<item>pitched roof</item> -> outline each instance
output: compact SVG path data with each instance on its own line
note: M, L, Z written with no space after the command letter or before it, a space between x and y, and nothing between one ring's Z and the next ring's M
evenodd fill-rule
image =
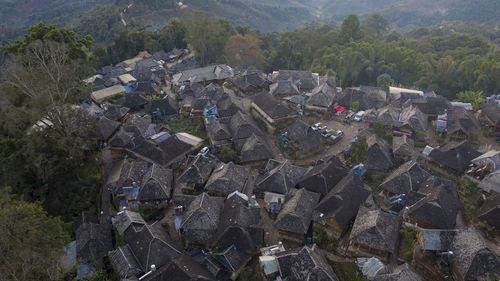
M388 145L385 141L379 138L372 134L367 140L368 145L368 149L366 155L366 160L364 164L366 169L371 170L389 170L394 166Z
M293 81L287 80L280 80L270 85L269 90L270 90L270 94L275 95L296 95L300 94L300 93L297 87Z
M205 233L199 233L198 231L215 233L217 228L224 199L219 197L212 197L205 193L202 193L195 198L188 207L183 217L181 228L189 231L185 233L187 240L204 241L213 237L202 237Z
M455 144L451 143L439 149L433 149L429 155L430 159L431 159L439 164L456 171L457 172L462 173L466 171L471 161L475 158L481 155L479 152L472 148L472 147L467 141L463 141Z
M112 120L118 121L119 120L125 116L130 110L131 109L127 107L123 107L115 105L110 105L104 114L104 116Z
M250 116L246 114L244 114L240 111L239 111L231 117L229 124L229 128L232 134L233 140L237 140L249 138L252 134L261 135L263 134L257 127L254 123Z
M326 138L322 137L320 133L312 129L308 124L301 120L297 120L292 124L285 129L288 138L292 141L294 146L298 147L300 150L307 151L314 148L318 147L326 142Z
M155 99L150 101L146 107L147 112L151 113L157 111L161 112L164 116L174 115L177 114L178 110L177 105L173 99L169 98L164 98L162 99Z
M287 160L280 162L270 159L266 166L265 173L261 175L256 179L255 184L254 192L270 192L282 194L287 194L296 184L299 179L303 176L307 169L297 166L293 165Z
M479 208L478 213L478 218L485 221L490 225L498 227L500 227L500 193L497 193L490 196L484 201L483 205Z
M356 217L349 239L352 241L377 249L388 252L392 254L396 254L398 245L399 226L400 220L399 216L393 215L385 212L379 209L375 210L368 209L367 207L361 206Z
M430 175L430 173L422 168L414 159L405 163L391 173L384 181L380 186L383 189L395 194L409 194L410 191L417 191L423 183L427 180Z
M239 268L245 261L249 256L248 252L241 251L235 246L232 245L215 254L218 261L231 271L237 271Z
M113 226L117 229L118 233L121 235L131 226L135 228L140 228L146 224L146 223L142 217L139 213L127 210L122 211L118 212L116 216L112 218L112 222Z
M266 160L274 157L272 151L264 139L252 133L244 142L240 152L240 161L243 163Z
M116 131L121 125L121 123L107 118L108 117L102 116L97 123L98 129L99 129L100 137L101 140L108 140Z
M295 193L291 199L286 202L283 208L278 215L275 224L277 228L285 230L302 234L306 234L310 225L312 216L312 210L319 200L320 194L309 191L305 189L300 189Z
M131 109L137 109L146 105L148 101L140 94L128 94L123 97L117 100L116 104L120 105L122 107L127 107Z
M278 264L281 277L288 281L337 281L339 280L326 260L317 245L313 244L312 246L304 246L301 248L289 250L281 253L276 254Z
M178 257L174 259L166 265L158 269L145 279L143 281L161 281L168 280L191 281L214 281L216 280L212 274L205 268L191 257L185 254L183 254Z
M365 201L372 191L365 187L360 176L350 173L342 179L319 203L314 209L316 213L323 213L325 218L334 218L338 225L342 228L353 219L355 218L361 203ZM314 219L317 219L316 214Z
M325 195L343 178L347 175L348 171L343 166L343 165L335 155L326 161L320 161L311 169L299 180L297 184L301 187L303 187L311 191Z
M330 107L332 104L335 98L336 93L336 89L335 86L330 86L330 84L325 81L325 82L313 89L313 90L307 103L315 106L326 107ZM335 78L330 78L334 80L333 84L335 85Z
M212 141L222 141L231 139L231 134L228 129L226 124L218 122L211 122L207 124L206 125L207 133L209 137Z
M117 187L120 191L120 189L125 186L133 186L134 181L138 186L147 172L149 166L147 162L135 161L130 162L126 162L122 167L119 178L117 183Z
M412 156L414 152L414 140L405 135L401 135L403 136L393 136L392 140L393 140L392 150L394 154L395 155L408 156Z
M180 255L181 253L172 243L168 235L159 223L156 223L151 225L146 224L143 227L137 228L132 227L127 229L124 234L125 241L126 241L135 257L142 271L146 272L150 270L150 266L153 264L158 268L166 264L176 257Z
M110 260L119 276L124 279L136 277L142 273L142 271L131 250L129 246L125 245L118 248L114 250L109 252L109 256Z
M245 74L241 76L237 76L233 78L233 82L240 90L245 91L250 87L262 88L268 80L264 73L260 72L253 72L249 73L245 73Z
M456 230L447 230L425 229L421 230L422 235L423 249L433 251L448 251L451 247L454 237L456 233Z
M373 281L424 281L425 279L418 274L411 266L406 263L404 264L399 266L394 269L391 273L378 275L374 277Z
M500 274L500 263L497 256L487 247L483 238L475 228L471 227L467 229L457 231L452 244L451 250L454 254L453 261L460 274L464 280L477 280L481 277L492 276Z
M277 119L287 117L293 114L295 112L289 108L282 105L281 102L267 92L265 91L253 97L252 100L263 112L273 119Z
M216 80L223 80L229 78L233 76L233 72L232 68L226 65L211 65L206 67L184 70L174 75L173 76L172 81L174 84L178 84L189 81L191 83L197 83L205 81Z
M213 191L226 194L227 195L235 191L242 192L244 188L250 172L249 168L243 166L237 165L232 162L225 164L220 164L214 171L208 180L205 186L205 190L209 191Z
M489 119L496 123L499 123L500 121L500 108L495 102L491 102L484 105L483 104L482 110L486 115Z
M348 92L341 96L338 102L341 105L347 108L351 108L352 102L358 101L359 103L359 110L366 110L375 107L377 104L377 97L374 95L370 93L366 93L362 91L353 89L348 91Z
M163 168L157 164L153 164L148 170L144 177L137 197L139 201L163 200L167 200L171 198L171 194L173 187L173 173L171 169Z
M273 73L272 76L272 81L275 82L283 80L287 80L296 83L300 82L301 91L309 91L313 89L318 86L319 80L318 75L309 71L287 70L280 70Z
M216 165L215 160L209 157L200 154L195 156L193 160L189 163L187 167L181 175L177 178L176 182L182 182L199 184L203 184L207 181Z
M455 184L451 181L439 178L431 177L428 181L423 184L418 193L424 195L423 199L416 202L409 207L408 216L423 222L439 229L450 229L454 227L456 222L456 217L461 205L457 195ZM412 204L408 202L407 205Z
M482 181L479 184L479 188L487 192L491 192L493 191L499 193L500 193L500 169L496 171L492 172L484 177Z
M108 251L113 250L112 240L111 225L107 224L83 223L78 228L75 233L76 239L76 246L77 258L85 262L89 262L97 260L107 255Z
M475 130L479 130L480 126L478 121L474 115L474 114L464 108L460 107L455 107L447 111L447 133L452 134L458 131L461 131L468 135Z

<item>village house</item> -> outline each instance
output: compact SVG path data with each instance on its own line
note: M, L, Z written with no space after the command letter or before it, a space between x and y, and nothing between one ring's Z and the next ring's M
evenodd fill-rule
M255 181L255 186L252 192L262 198L265 192L269 192L281 194L288 194L296 185L299 179L303 176L307 169L291 164L287 159L281 162L277 160L269 159L264 169L259 171L259 174Z
M138 263L128 244L126 245L117 247L115 250L109 252L108 256L115 270L122 279L131 279L140 276L144 273Z
M216 166L216 161L213 159L204 155L198 154L200 155L192 156L188 157L187 162L188 163L185 169L176 180L176 188L190 190L202 190L206 183Z
M476 151L467 141L463 141L459 143L450 143L438 149L433 149L430 153L428 157L430 164L434 166L452 174L463 174L469 167L472 160L481 155L478 151Z
M419 244L420 248L425 251L430 251L436 253L448 251L451 247L454 238L457 231L454 229L449 230L435 229L422 229L418 232L417 237Z
M390 257L397 255L398 242L400 220L399 216L387 213L378 208L374 209L370 209L364 206L361 206L358 212L349 237L349 251L357 255L361 254L370 257L374 255L378 257L385 262L389 262Z
M103 260L102 260L113 247L111 226L105 223L103 224L98 223L97 215L91 215L82 213L75 221L76 256L81 263L90 265L94 263L102 264Z
M219 148L225 145L231 144L231 140L232 136L226 124L223 123L216 119L205 118L205 125L207 133L211 146L215 148Z
M478 211L478 218L483 221L487 222L490 226L500 227L500 193L496 193L496 194L490 196L485 200L481 206Z
M211 66L206 66L206 67L184 70L172 76L172 84L179 88L181 85L198 84L208 84L213 82L216 83L221 83L228 78L233 77L233 69L226 65L213 65Z
M171 193L173 189L173 173L171 169L164 168L157 164L152 164L149 168L144 177L138 192L137 199L140 202L154 202L158 203L164 201L171 200Z
M391 101L393 101L397 100L406 96L411 96L415 98L420 98L424 97L424 93L423 91L408 89L390 86L389 88L389 92Z
M455 279L460 281L471 280L480 280L483 278L495 278L500 275L500 263L498 258L487 246L483 238L477 230L470 226L469 228L457 231L455 235L450 249L453 253L453 271Z
M289 80L278 80L269 86L269 91L271 95L283 98L284 97L294 96L300 94L300 92L297 86L293 81Z
M337 94L336 89L336 82L335 77L327 77L322 77L320 85L314 88L311 93L307 94L308 98L307 99L306 109L310 110L319 111L328 111L333 104Z
M421 185L431 176L429 172L424 169L414 160L410 160L399 167L390 174L379 187L390 195L395 195L404 194L408 195L412 191L417 192Z
M320 194L309 191L305 189L298 189L291 199L286 202L276 219L275 226L278 229L280 238L291 243L300 245L304 242L306 233L308 233L311 224L312 216L312 210L319 200Z
M471 138L475 134L480 130L480 125L473 113L461 107L457 107L447 111L447 117L446 121L447 125L446 132L446 136L450 138L450 140L456 141L460 141Z
M281 134L283 139L286 143L286 147L293 152L295 157L300 158L306 157L317 153L323 149L327 142L327 140L325 137L321 136L320 132L313 130L308 124L301 120L297 120L292 124L285 129Z
M143 280L146 281L154 281L175 280L184 281L182 280L191 281L213 281L217 280L208 270L199 263L194 260L193 258L186 254L182 254L174 259L172 261L158 269L158 268L152 273Z
M126 117L126 116L130 110L130 108L118 106L119 105L109 105L104 113L105 117L111 120L118 121L123 123L125 121Z
M250 137L245 140L237 158L240 163L249 166L259 166L265 163L268 159L272 159L274 156L272 150L269 146L265 139L262 137L252 133Z
M146 223L145 221L139 213L128 210L125 210L118 212L117 215L112 218L112 224L116 229L118 233L118 234L123 236L126 230L130 227L132 227L137 230L143 227Z
M268 90L270 82L267 77L263 72L259 71L255 71L247 70L246 72L240 75L233 77L232 82L241 92L246 93L254 93L258 92L262 90Z
M351 88L347 90L347 92L340 97L338 101L338 104L348 109L352 109L352 104L355 102L359 103L358 110L366 110L371 109L377 107L382 104L382 100L380 96L375 94L371 92L365 92L360 89Z
M232 116L228 125L230 131L232 135L232 139L233 143L237 146L242 147L246 140L247 139L254 134L259 136L263 135L262 131L258 128L256 124L253 122L252 117L239 111L233 116Z
M101 116L97 122L98 134L99 141L100 140L106 142L111 138L121 125L121 123L117 121L111 120L104 116L102 116L102 118Z
M91 93L91 96L92 100L99 104L113 97L126 92L125 88L121 85L115 85L110 87L102 89L97 90Z
M405 263L393 269L392 273L381 274L374 277L373 281L424 281L425 279L418 274L409 264Z
M317 73L313 73L309 71L285 70L280 70L278 71L274 71L271 75L271 81L274 83L281 81L289 81L297 87L299 93L304 92L310 92L319 85L319 76Z
M308 169L307 173L297 182L297 186L307 189L307 190L321 194L323 196L327 195L334 186L339 182L348 174L348 170L344 168L341 162L336 156L332 156L331 158L325 161L323 160L318 160L312 169Z
M116 101L116 104L122 107L125 107L130 108L131 111L138 111L144 109L145 105L149 102L148 101L142 94L136 93L132 93L134 94L128 94L122 97Z
M432 229L451 229L455 227L457 215L460 210L461 204L457 194L456 187L452 181L432 176L425 182L422 185L417 192L409 192L406 201L406 205L408 209L406 213L411 223L416 224L421 227Z
M494 129L495 133L500 131L500 107L499 103L494 100L483 105L482 110L483 116L486 122L489 127Z
M282 105L281 102L268 93L267 92L263 92L252 98L251 109L250 111L257 120L261 120L265 124L268 131L273 132L277 125L286 121L291 120L297 116L294 111Z
M366 140L368 147L366 155L366 161L363 163L366 169L370 171L380 171L389 170L394 167L393 158L390 152L389 144L383 140L375 135L370 135Z
M221 212L223 206L224 198L210 196L206 193L202 193L193 200L186 209L186 211L183 215L181 227L182 232L184 235L187 244L197 244L206 245L210 244L217 230L218 225Z
M167 97L162 99L154 99L149 101L145 108L148 113L153 117L153 119L157 118L160 120L171 119L177 116L178 112L178 107L176 102L170 97Z
M313 246L305 246L276 254L276 258L278 265L280 277L284 280L292 280L296 281L300 280L317 281L339 281L338 277L337 277L329 264L316 244L311 245Z
M392 141L392 149L394 157L396 162L405 162L409 160L413 157L415 148L413 139L412 139L406 135L402 135L400 136L393 136Z
M246 167L235 164L232 162L227 163L222 163L216 166L206 184L204 190L210 194L214 196L221 196L225 197L234 192L234 191L243 192L246 186L247 180L250 173L250 169Z
M361 177L353 173L349 173L339 182L335 186L316 206L314 209L314 216L315 226L324 227L328 234L339 238L349 223L355 218L361 204L368 198L371 193L371 189L363 184Z

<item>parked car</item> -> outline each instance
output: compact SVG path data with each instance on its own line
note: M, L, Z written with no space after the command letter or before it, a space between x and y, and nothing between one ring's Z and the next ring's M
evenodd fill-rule
M342 131L338 130L336 133L330 136L330 139L335 142L339 140L343 137L344 133Z
M312 126L310 127L315 131L319 130L322 125L321 123L317 123Z
M327 130L328 127L326 126L321 126L323 127L319 127L320 132L321 131L323 131Z
M199 154L204 156L208 154L209 150L209 147L203 147L199 152Z
M361 111L357 112L354 116L354 121L359 122L361 121L363 116L364 116L365 112L366 111Z
M323 130L321 134L323 137L327 137L331 136L330 131L328 130Z

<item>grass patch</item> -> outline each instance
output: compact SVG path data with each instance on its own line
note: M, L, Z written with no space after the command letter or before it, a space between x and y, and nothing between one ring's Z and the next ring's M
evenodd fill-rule
M415 229L411 228L402 228L404 229L400 229L400 239L399 252L399 256L406 261L411 264L411 263L413 259L413 253L414 247L416 240L417 231Z
M340 281L363 281L365 280L362 274L358 269L355 263L331 263L330 261L330 265L332 266L335 273L336 274Z
M170 129L170 134L174 134L182 132L186 132L192 135L196 136L205 140L207 140L207 135L204 123L202 118L194 118L178 117L173 119L165 121L168 125Z
M139 212L144 219L147 222L159 220L159 219L163 218L166 210L166 207L159 207L148 205L140 205L139 208Z
M338 245L338 241L333 236L329 237L325 230L321 227L314 227L313 230L313 240L320 248L332 251L336 249Z

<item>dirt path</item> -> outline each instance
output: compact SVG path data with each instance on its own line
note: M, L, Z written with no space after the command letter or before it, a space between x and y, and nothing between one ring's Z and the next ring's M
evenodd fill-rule
M159 221L162 225L167 224L168 224L168 231L170 238L174 244L178 249L183 249L183 245L179 232L175 229L174 210L173 205L168 207L164 217Z

